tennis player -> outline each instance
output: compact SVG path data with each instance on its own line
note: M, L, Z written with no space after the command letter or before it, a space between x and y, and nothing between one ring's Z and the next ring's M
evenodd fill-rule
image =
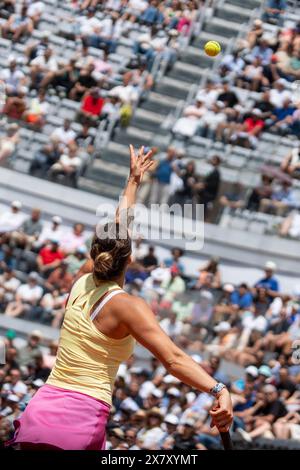
M20 419L15 421L15 435L12 443L22 450L105 450L105 432L110 409L115 378L120 364L133 354L135 339L145 347L162 362L168 372L183 382L200 391L211 393L216 397L216 403L210 412L213 424L221 431L228 431L233 418L230 394L224 384L218 383L187 355L175 345L160 327L154 315L145 301L140 298L127 294L123 289L126 269L131 260L131 238L126 228L125 237L120 215L134 206L138 188L142 180L143 175L153 164L151 151L145 154L143 146L137 155L130 145L130 175L118 208L115 221L105 225L101 233L94 236L90 253L92 262L87 264L86 269L93 271L80 277L72 287L67 303L64 320L61 331L59 347L55 365L45 385L41 387L30 401Z

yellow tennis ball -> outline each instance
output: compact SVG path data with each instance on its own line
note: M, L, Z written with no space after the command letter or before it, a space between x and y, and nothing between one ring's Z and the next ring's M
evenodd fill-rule
M206 54L211 57L217 56L220 52L221 51L221 47L219 43L216 41L209 41L205 44L204 49Z

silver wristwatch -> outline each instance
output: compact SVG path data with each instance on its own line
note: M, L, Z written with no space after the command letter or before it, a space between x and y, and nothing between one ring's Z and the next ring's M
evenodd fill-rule
M225 388L226 388L226 385L220 382L218 383L212 388L211 388L210 392L213 396L217 397L221 391Z

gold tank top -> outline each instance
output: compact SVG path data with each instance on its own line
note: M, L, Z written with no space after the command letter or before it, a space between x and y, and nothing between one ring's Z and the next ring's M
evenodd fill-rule
M126 360L132 355L135 342L131 335L121 339L113 339L106 336L97 329L92 320L90 314L93 307L106 293L116 289L122 290L115 282L104 282L99 286L95 285L92 274L88 274L81 277L73 286L66 307L64 320L61 331L58 352L55 365L48 379L47 384L83 393L105 402L111 405L113 386L120 363Z

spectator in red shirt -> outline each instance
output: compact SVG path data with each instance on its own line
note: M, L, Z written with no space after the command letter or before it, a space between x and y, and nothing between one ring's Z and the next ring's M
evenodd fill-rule
M253 109L253 110L250 116L246 118L242 124L237 126L237 132L232 136L232 140L234 144L249 148L255 148L257 144L257 140L263 129L265 124L261 116L262 112L258 109Z
M47 277L51 272L59 266L65 255L59 249L59 245L56 240L52 240L48 245L41 249L37 257L37 263L39 272L43 274Z
M101 114L105 101L100 95L98 88L93 88L84 96L79 114L79 119L89 122L91 124L95 123Z

